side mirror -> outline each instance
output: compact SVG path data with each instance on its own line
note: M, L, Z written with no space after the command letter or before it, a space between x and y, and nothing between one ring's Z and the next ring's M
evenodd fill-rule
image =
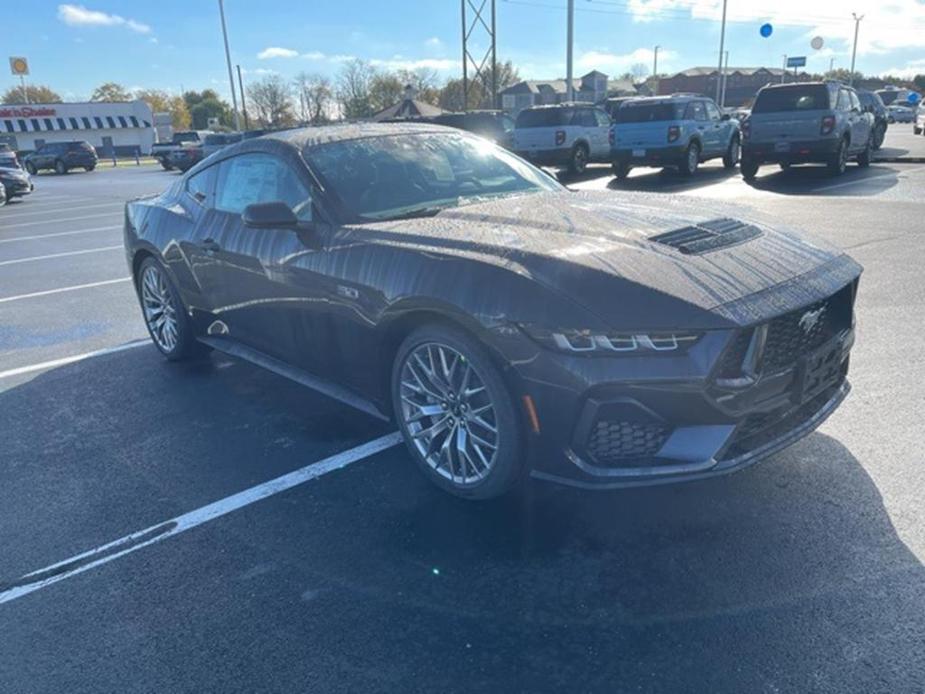
M727 113L723 113L721 116L721 120L726 121L730 120L731 116L731 115Z
M244 224L249 227L272 228L291 228L297 226L298 220L291 208L283 202L279 201L251 204L244 209L242 216Z

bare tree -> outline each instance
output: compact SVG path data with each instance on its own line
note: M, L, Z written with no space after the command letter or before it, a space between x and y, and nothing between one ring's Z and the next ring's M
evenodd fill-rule
M259 120L264 126L276 127L292 125L295 120L293 113L293 105L289 85L278 75L270 75L247 86L247 97Z
M60 95L47 86L41 85L26 85L24 95L22 87L18 86L7 89L0 98L0 103L5 104L18 104L27 102L24 96L28 97L28 103L34 104L57 103L61 103L62 99Z
M356 119L368 117L373 111L370 101L370 89L372 80L375 74L374 68L366 61L355 59L345 63L337 77L336 90L336 95L341 111L342 116L346 119Z
M299 72L294 79L298 91L301 119L305 122L316 124L329 121L333 104L333 89L330 79L317 73Z

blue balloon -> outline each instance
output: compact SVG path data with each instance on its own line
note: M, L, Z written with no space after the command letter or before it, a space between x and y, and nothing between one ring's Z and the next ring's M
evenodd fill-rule
M769 23L764 23L760 28L760 33L762 37L766 38L770 37L773 32L773 26Z
M918 103L921 98L919 94L911 91L907 98L907 102L914 105Z

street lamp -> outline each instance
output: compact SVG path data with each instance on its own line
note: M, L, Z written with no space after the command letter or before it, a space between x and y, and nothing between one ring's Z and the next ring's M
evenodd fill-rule
M235 130L240 132L240 126L232 67L231 61L223 6L223 0L218 0L224 44L232 100Z
M727 0L723 0L722 22L721 27L721 34L719 50L719 55L718 76L721 78L717 80L716 93L716 101L720 101L721 85L721 81L723 69L724 45L725 32L727 8Z
M568 0L567 11L567 66L566 89L566 100L569 102L573 101L573 35L574 13L574 0Z
M653 74L654 82L653 95L656 96L658 95L658 53L660 48L659 44L654 47L654 53Z

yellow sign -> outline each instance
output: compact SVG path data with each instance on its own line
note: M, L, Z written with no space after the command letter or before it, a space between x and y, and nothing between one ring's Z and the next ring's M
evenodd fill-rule
M12 74L21 76L29 74L28 60L24 57L10 57L9 59Z

